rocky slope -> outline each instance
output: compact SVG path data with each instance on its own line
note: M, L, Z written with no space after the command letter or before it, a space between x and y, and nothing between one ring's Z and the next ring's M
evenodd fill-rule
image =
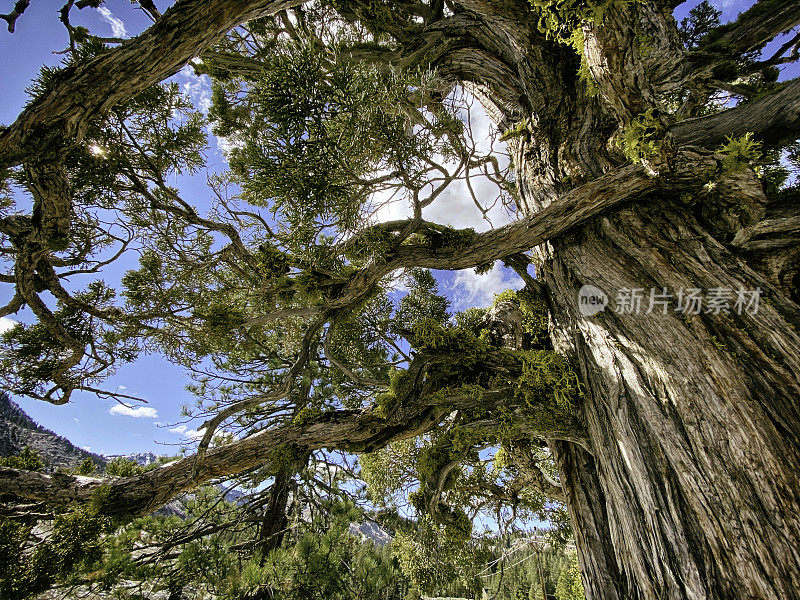
M62 468L72 470L87 458L91 459L99 466L105 464L106 460L100 456L77 447L65 438L37 424L14 402L4 393L0 391L0 456L10 456L19 454L27 445L38 453L44 462L47 470L52 471Z

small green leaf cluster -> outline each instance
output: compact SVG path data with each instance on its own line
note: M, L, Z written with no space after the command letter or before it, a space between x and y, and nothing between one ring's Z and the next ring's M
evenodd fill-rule
M74 474L82 476L90 476L94 474L97 469L97 465L93 459L87 456L75 469Z
M300 449L293 445L289 444L280 444L270 451L268 459L269 470L271 473L284 472L289 472L293 471L298 461L302 455Z
M597 90L589 70L584 51L585 40L583 31L581 26L583 22L590 22L596 25L601 25L606 14L612 7L635 3L640 0L528 0L538 17L537 29L548 38L570 46L575 50L581 61L578 74L580 78L587 86L587 90L590 95L595 95Z
M259 246L256 258L259 269L267 279L281 278L290 272L289 257L271 244L265 243Z
M404 384L407 380L408 372L403 369L392 369L390 373L390 382L387 391L377 394L375 401L375 414L381 418L386 419L392 414L400 402L407 390L404 390Z
M721 170L723 175L727 175L735 173L749 167L755 167L762 157L761 144L759 141L753 139L753 132L747 132L742 136L735 138L731 136L727 137L727 141L717 151L724 155L721 164Z
M576 374L565 358L549 350L521 351L523 363L522 373L515 381L515 395L522 403L522 409L532 420L535 425L546 431L559 432L568 432L580 427L578 404L583 395L582 387Z
M296 426L302 426L306 425L321 415L322 411L320 408L312 406L306 406L299 410L292 420L292 424Z
M217 302L212 302L206 306L196 308L193 313L193 317L200 319L208 329L217 334L224 334L240 327L246 322L247 318L246 314L241 310L234 306L225 303Z
M549 38L564 43L570 43L573 33L579 26L582 21L590 21L600 25L606 11L615 4L628 4L634 0L530 0L530 4L539 15L538 30Z
M389 231L385 229L377 227L373 227L358 235L356 239L348 245L345 255L347 259L356 264L363 264L370 260L379 260L384 257L395 245L395 236Z
M543 297L528 286L520 290L507 290L495 296L494 305L507 300L518 305L523 314L523 325L524 333L530 338L529 343L532 348L546 348L550 347L549 338L549 311Z
M664 132L663 127L656 115L656 111L651 108L634 118L625 128L617 143L628 160L637 163L649 161L658 155L662 150Z

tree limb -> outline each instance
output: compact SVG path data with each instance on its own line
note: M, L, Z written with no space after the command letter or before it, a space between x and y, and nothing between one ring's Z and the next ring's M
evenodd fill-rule
M777 146L800 138L800 77L788 82L784 88L760 100L744 104L712 115L685 120L674 126L671 131L674 139L679 146L700 146L712 149L724 143L727 137L739 137L748 132L753 132L755 137L768 146Z
M16 21L24 12L28 7L30 3L30 0L18 0L15 4L11 12L6 14L1 14L0 18L4 19L8 24L8 31L14 34Z
M104 114L112 107L129 99L145 89L174 74L193 57L197 56L231 29L242 22L299 4L300 0L179 0L152 26L138 37L126 44L83 63L65 68L46 92L29 104L14 123L0 132L0 164L17 164L27 157L38 157L48 153L53 156L66 144L79 142L85 134L90 122Z

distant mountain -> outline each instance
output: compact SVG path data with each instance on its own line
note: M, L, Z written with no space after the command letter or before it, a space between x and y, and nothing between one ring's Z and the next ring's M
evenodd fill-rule
M365 520L359 523L351 523L349 527L349 533L359 538L363 541L370 540L376 546L382 547L392 542L393 536L379 525L373 521Z
M163 457L152 452L142 452L144 453L139 453L119 455L103 454L100 456L107 461L110 461L116 458L123 458L133 462L140 466L148 466L157 462Z
M60 468L72 470L87 458L91 459L99 466L105 465L106 460L102 457L75 446L67 439L39 425L34 421L12 400L4 392L0 392L0 456L10 456L19 454L27 445L37 452L45 463L46 470L54 471Z

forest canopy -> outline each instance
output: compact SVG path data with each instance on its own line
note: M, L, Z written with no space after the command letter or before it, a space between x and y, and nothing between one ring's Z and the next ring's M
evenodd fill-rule
M195 452L147 471L116 465L108 473L47 474L29 457L0 468L3 546L35 562L14 576L17 598L55 584L112 586L120 577L149 578L157 561L176 590L192 583L191 563L220 561L203 572L236 573L209 586L234 597L363 597L388 588L398 567L409 589L480 593L479 572L495 552L473 525L486 518L502 543L515 544L522 523L549 521L548 552L574 541L583 578L549 582L558 597L617 598L718 598L739 597L790 598L800 579L797 553L800 485L785 461L799 456L798 207L800 84L779 71L798 60L800 12L790 0L762 0L725 25L711 4L702 1L677 23L673 4L659 0L434 0L423 2L180 0L168 8L138 3L154 24L133 39L105 38L71 23L70 15L103 2L69 1L59 13L69 42L60 68L43 68L17 121L0 129L0 280L11 292L0 317L26 310L31 317L2 334L0 386L12 394L63 406L80 390L134 404L140 399L104 385L120 366L152 352L187 370L196 403L183 409L202 434ZM525 288L497 295L492 307L454 311L430 270L490 270L497 263L516 271ZM501 206L512 222L480 231L428 220L429 208L455 192L486 217ZM184 197L175 177L203 174L210 136L225 141L226 169L208 176L206 200ZM347 536L348 527L366 514L394 534L389 555ZM195 107L170 77L186 65L212 82L210 107ZM717 298L715 308L653 311L653 297L682 299L686 288ZM325 551L365 570L301 579ZM616 299L597 316L582 313L577 294L588 285ZM155 518L152 512L193 491L188 521ZM647 316L619 305L621 290L651 294ZM471 124L479 111L494 122L489 139L478 139ZM214 484L247 489L247 502L227 502ZM734 311L734 294L755 291L763 303ZM29 5L20 1L3 17L12 33ZM151 555L133 540L144 530L159 540ZM37 545L35 523L49 522L51 540ZM274 579L281 570L296 574L291 585ZM745 530L756 532L737 548L730 544ZM400 206L401 218L385 218L387 206ZM130 264L118 281L106 274Z

